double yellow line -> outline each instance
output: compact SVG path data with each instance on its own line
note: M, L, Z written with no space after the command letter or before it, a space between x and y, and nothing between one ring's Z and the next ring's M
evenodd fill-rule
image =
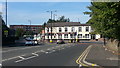
M90 46L85 49L85 50L76 61L76 63L81 65L84 66L88 67L91 66L95 66L97 64L93 64L89 65L81 62L83 58L83 60L85 60L92 46Z

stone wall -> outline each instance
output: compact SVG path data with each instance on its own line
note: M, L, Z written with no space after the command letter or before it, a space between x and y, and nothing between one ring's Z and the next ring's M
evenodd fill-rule
M106 47L111 50L118 52L120 52L119 49L120 51L119 47L120 48L119 44L120 45L119 43L120 41L116 40L118 39L111 40L113 39L109 39L106 44Z

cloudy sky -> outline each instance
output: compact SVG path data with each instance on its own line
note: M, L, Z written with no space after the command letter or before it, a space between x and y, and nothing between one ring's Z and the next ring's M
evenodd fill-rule
M90 19L89 15L84 15L83 12L88 11L90 10L86 9L88 8L86 7L91 5L90 2L8 2L8 25L22 25L20 24L28 25L30 24L28 20L31 20L32 25L40 25L47 21L50 17L50 13L45 11L52 11L57 10L57 12L54 12L52 13L57 15L56 18L57 20L60 16L64 16L63 15L67 18L71 18L69 19L73 22L77 22L80 21L81 23L85 23ZM0 5L0 10L1 12L1 7L2 9L5 8L4 2L3 4L2 2L2 7L1 6L1 2ZM4 15L2 15L5 20L5 10L2 10L3 14Z

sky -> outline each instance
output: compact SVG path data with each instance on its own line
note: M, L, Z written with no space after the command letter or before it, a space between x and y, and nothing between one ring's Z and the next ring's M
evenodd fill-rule
M58 15L54 18L56 19L60 18L59 17L64 15L65 17L70 19L70 21L75 22L82 22L80 23L84 24L90 19L89 15L84 15L83 12L88 11L90 10L86 7L91 5L91 3L89 2L8 2L8 8L7 6L8 12L8 25L28 25L30 24L29 20L31 20L31 25L41 25L45 22L47 22L50 17L50 12L45 12L48 11L53 11L57 10L57 12L54 12L52 13ZM1 12L1 8L3 9L3 8L5 9L5 6L3 2L2 7L1 7L1 3L0 6L0 10ZM5 11L6 10L2 10L3 12L2 17L3 15L3 19L5 19Z

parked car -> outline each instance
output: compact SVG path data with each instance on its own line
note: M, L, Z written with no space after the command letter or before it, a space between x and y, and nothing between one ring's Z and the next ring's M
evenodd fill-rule
M57 40L57 44L65 44L64 40L60 39L62 40Z
M37 45L38 43L38 41L31 38L27 38L25 44L26 45Z

